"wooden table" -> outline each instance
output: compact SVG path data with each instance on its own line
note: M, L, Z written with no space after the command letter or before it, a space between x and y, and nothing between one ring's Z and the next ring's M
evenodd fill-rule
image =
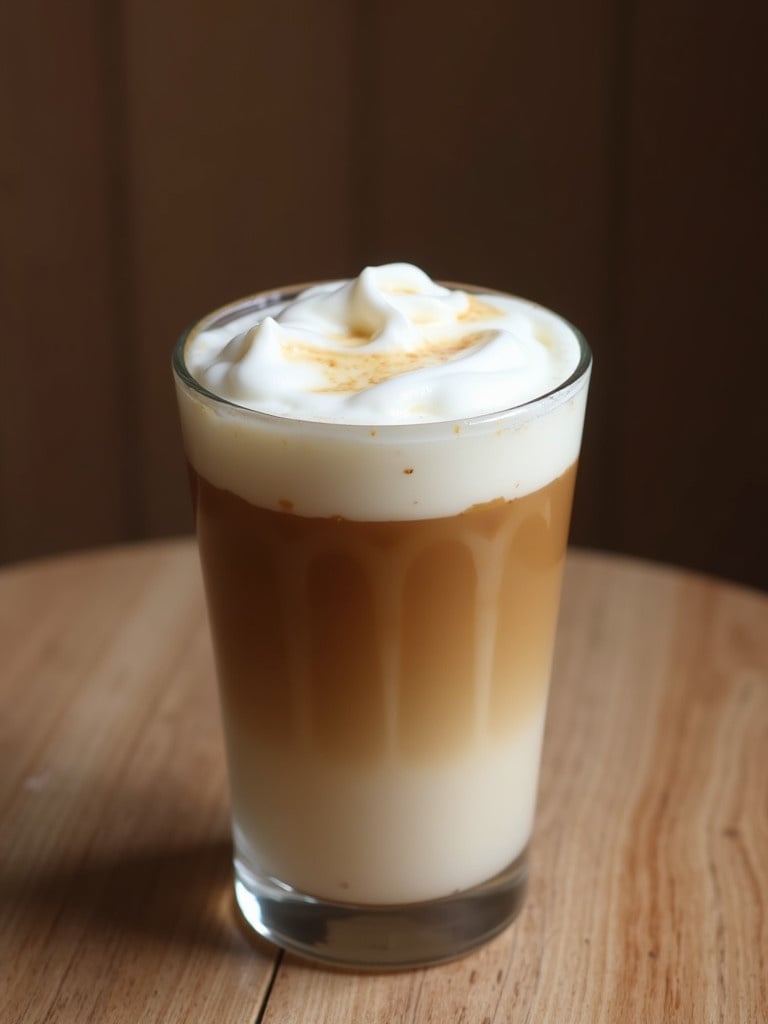
M437 1022L744 1022L768 1020L768 597L718 581L620 558L574 552L569 556L527 903L516 923L490 945L464 960L428 970L375 975L318 969L244 934L233 908L224 763L198 568L192 542L182 541L98 552L6 569L0 581L0 1022L285 1023Z

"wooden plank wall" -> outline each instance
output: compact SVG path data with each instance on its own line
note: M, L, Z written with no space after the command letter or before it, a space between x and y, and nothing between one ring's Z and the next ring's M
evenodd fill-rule
M693 566L768 588L768 472L765 387L768 363L762 305L765 264L764 6L756 0L736 0L726 8L693 0L524 4L333 0L323 6L306 0L125 2L33 0L0 8L0 301L3 398L0 404L0 559L7 561L120 540L189 530L188 502L168 364L172 342L187 323L208 309L250 291L286 282L353 273L365 262L413 259L434 275L506 288L550 304L582 327L594 345L596 366L574 524L575 541Z

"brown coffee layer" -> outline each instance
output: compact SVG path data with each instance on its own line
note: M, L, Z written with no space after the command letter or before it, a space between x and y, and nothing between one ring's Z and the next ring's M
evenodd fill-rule
M450 518L383 523L309 518L256 508L235 495L218 490L192 471L198 534L225 716L262 743L288 745L337 761L361 762L393 756L418 763L453 756L475 744L513 734L545 700L576 466L544 488L514 501L495 501Z

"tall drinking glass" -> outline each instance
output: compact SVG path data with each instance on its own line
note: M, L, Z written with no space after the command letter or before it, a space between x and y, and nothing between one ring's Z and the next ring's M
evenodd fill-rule
M186 365L189 346L200 331L223 328L243 315L292 300L295 290L256 296L207 316L180 339L173 360L217 670L231 791L236 899L246 920L266 938L304 955L339 964L390 968L438 962L465 953L501 931L516 915L523 899L563 565L591 363L589 347L575 329L577 366L565 382L531 401L473 418L400 425L314 422L257 412L214 394L195 380Z

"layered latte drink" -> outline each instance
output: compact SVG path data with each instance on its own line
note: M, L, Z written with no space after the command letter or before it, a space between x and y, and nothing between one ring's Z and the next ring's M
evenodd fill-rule
M219 680L232 798L238 901L253 926L286 945L343 962L394 964L443 959L489 937L512 917L512 906L458 936L474 892L497 894L523 885L525 851L531 832L561 576L589 376L589 353L578 333L557 315L507 295L439 285L410 264L367 268L357 279L255 297L210 315L183 338L175 355L177 386Z

